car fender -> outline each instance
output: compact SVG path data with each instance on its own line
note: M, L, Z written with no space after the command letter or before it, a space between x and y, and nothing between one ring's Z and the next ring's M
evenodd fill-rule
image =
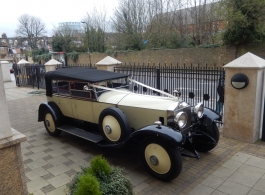
M185 143L186 139L185 135L183 135L179 132L173 130L173 129L166 126L160 125L162 126L154 125L150 125L133 132L130 136L132 138L136 138L142 139L148 136L151 136L160 137L166 141L168 143L173 146L183 146Z
M59 107L53 102L43 102L45 103L41 103L39 107L38 116L38 120L39 122L44 121L44 116L45 118L44 113L47 108L50 111L54 118L55 122L59 122L63 117L63 115Z
M208 116L206 117L208 118L212 121L216 120L220 120L223 118L221 116L211 109L209 108L204 108L204 115Z

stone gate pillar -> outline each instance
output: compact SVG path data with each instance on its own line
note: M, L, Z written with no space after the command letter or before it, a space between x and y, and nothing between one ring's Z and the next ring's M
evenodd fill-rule
M20 143L26 141L26 137L22 134L15 130L11 128L9 115L8 108L6 100L5 91L2 72L2 68L0 66L0 126L0 174L1 172L0 181L1 185L0 186L0 194L3 195L15 194L18 195L28 195L27 187L26 182L22 157Z
M262 121L264 100L264 75L265 61L261 58L250 53L246 53L246 54L240 57L224 66L226 74L225 79L225 92L224 113L224 117L223 136L239 140L250 143L256 142L260 137L262 125ZM234 88L233 85L238 88L243 85L241 81L232 83L231 79L233 79L240 74L248 78L248 84L245 88L239 89Z

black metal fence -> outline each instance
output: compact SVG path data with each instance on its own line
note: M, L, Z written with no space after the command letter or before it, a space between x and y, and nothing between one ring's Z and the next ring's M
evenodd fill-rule
M194 65L192 64L188 66L186 65L159 65L155 66L143 65L128 65L119 65L113 70L116 72L130 74L133 79L149 86L173 94L174 90L178 90L181 98L192 105L194 105L199 102L203 102L206 107L216 110L218 98L217 89L220 76L224 70L222 67L208 66L207 65L201 66L198 64ZM46 89L44 76L46 72L44 65L21 65L19 66L14 66L14 73L17 86L42 88ZM130 85L130 90L136 93L151 95L162 95L152 90L137 84ZM89 67L85 65L67 66L67 67L58 65L56 69L77 67L90 68L96 68L95 64ZM223 108L221 107L221 113Z
M15 65L13 66L14 70L14 74L16 82L16 85L20 87L37 87L38 89L41 88L45 89L46 88L44 76L46 72L45 70L45 66L43 65Z
M203 102L205 106L210 108L216 110L217 103L218 99L217 88L219 80L221 73L225 70L221 67L216 67L200 66L200 64L187 66L185 65L154 66L134 65L120 65L115 68L115 72L130 74L133 79L147 85L160 90L173 94L174 90L178 90L180 93L180 98L194 106L197 102ZM132 84L130 90L140 94L157 95L161 95L154 91L137 84ZM221 113L223 108L221 108Z

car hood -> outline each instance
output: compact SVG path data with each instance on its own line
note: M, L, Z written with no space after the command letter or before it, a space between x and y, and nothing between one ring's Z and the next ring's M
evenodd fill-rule
M119 106L127 106L143 108L149 109L160 110L168 110L168 109L171 105L176 103L177 100L175 100L172 98L157 96L156 96L137 94L127 91L118 92L116 91L108 91L110 92L106 92L99 97L98 101L104 103L115 104Z

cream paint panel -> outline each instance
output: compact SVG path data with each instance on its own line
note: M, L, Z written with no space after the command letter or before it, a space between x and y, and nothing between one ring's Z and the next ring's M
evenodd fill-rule
M94 120L96 124L98 124L99 116L102 111L107 108L111 107L115 107L115 105L111 104L102 103L98 102L92 102L93 111L94 115Z
M83 120L89 122L95 123L94 118L92 103L91 101L81 100L72 99L74 107L73 108L75 114L75 118L78 119Z
M164 121L166 125L167 121L167 110L157 110L142 108L133 107L123 106L118 106L118 108L124 112L128 120L129 120L130 126L136 130L137 130L145 126L151 125L155 123L154 122L159 120L159 117L164 117Z
M128 106L141 108L157 110L166 111L170 106L171 105L176 102L172 98L160 97L146 95L136 94L129 94L120 101L118 105L124 106Z
M74 115L72 107L72 99L69 97L61 97L63 96L58 97L54 95L52 96L54 97L47 97L48 102L49 101L52 101L56 103L60 109L64 116L66 116L74 118Z

